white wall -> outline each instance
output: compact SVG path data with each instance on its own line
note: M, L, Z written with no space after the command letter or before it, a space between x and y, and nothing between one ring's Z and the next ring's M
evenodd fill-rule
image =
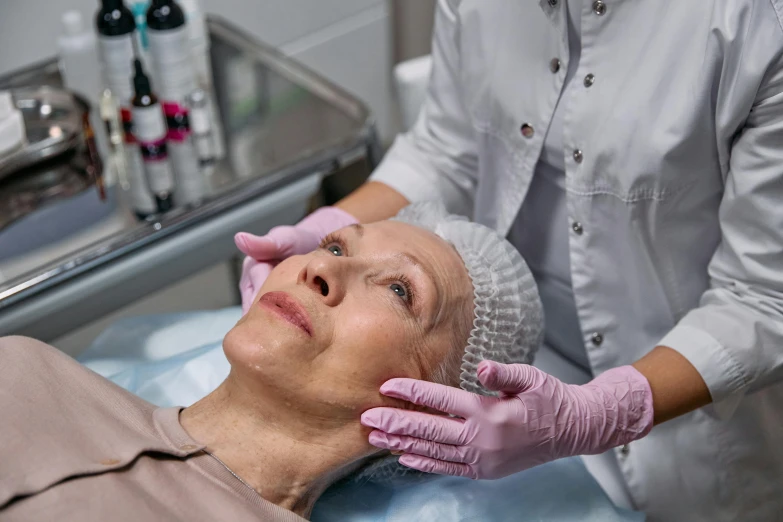
M376 115L383 140L390 141L395 130L391 81L391 69L393 56L391 22L388 1L381 0L201 0L204 11L222 16L267 43L277 46L364 100ZM98 5L97 0L0 0L0 74L56 54L61 12L71 9L79 10L91 24Z

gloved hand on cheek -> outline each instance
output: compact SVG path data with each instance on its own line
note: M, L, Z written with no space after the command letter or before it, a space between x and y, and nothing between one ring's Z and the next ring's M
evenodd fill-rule
M316 249L324 237L334 231L359 222L352 215L336 207L322 207L306 217L295 226L279 226L272 229L264 237L243 232L237 233L234 238L237 248L247 256L244 261L239 285L242 301L243 315L249 309L258 291L275 265L289 256L306 254Z

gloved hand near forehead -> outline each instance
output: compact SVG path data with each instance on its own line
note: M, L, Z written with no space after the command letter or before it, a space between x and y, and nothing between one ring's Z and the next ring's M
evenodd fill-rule
M380 448L404 452L399 461L406 466L426 472L490 479L500 478L562 457L601 453L645 436L653 426L652 393L647 379L631 365L610 370L585 385L569 385L532 366L521 364L502 364L485 360L478 366L478 377L482 385L489 390L500 392L499 397L482 396L447 386L410 379L390 379L381 388L382 394L453 415L457 418L386 407L370 409L362 415L362 424L376 429L370 434L370 443Z
M274 267L281 261L290 256L306 254L316 249L324 237L339 229L359 222L354 216L336 207L322 207L305 218L294 226L280 226L273 228L264 237L243 232L237 233L234 238L237 248L247 256L244 261L239 285L242 301L243 315L249 309L258 291Z

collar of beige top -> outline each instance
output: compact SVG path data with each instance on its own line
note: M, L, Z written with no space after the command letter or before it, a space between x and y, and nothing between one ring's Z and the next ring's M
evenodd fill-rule
M156 429L163 439L171 448L173 454L182 457L194 454L205 449L205 445L198 442L188 435L182 426L179 420L179 415L184 407L171 407L167 408L158 408L153 413L153 421Z

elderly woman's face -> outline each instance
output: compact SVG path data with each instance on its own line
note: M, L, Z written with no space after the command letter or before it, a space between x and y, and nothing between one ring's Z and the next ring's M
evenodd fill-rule
M427 379L453 349L461 350L468 335L473 313L472 285L463 263L453 247L432 233L404 223L386 221L364 226L346 227L326 238L319 249L307 255L290 257L277 266L262 286L251 309L225 338L224 347L233 372L240 372L296 407L334 407L360 414L365 409L386 403L378 391L383 382L392 377ZM454 346L456 339L462 339L462 346Z

